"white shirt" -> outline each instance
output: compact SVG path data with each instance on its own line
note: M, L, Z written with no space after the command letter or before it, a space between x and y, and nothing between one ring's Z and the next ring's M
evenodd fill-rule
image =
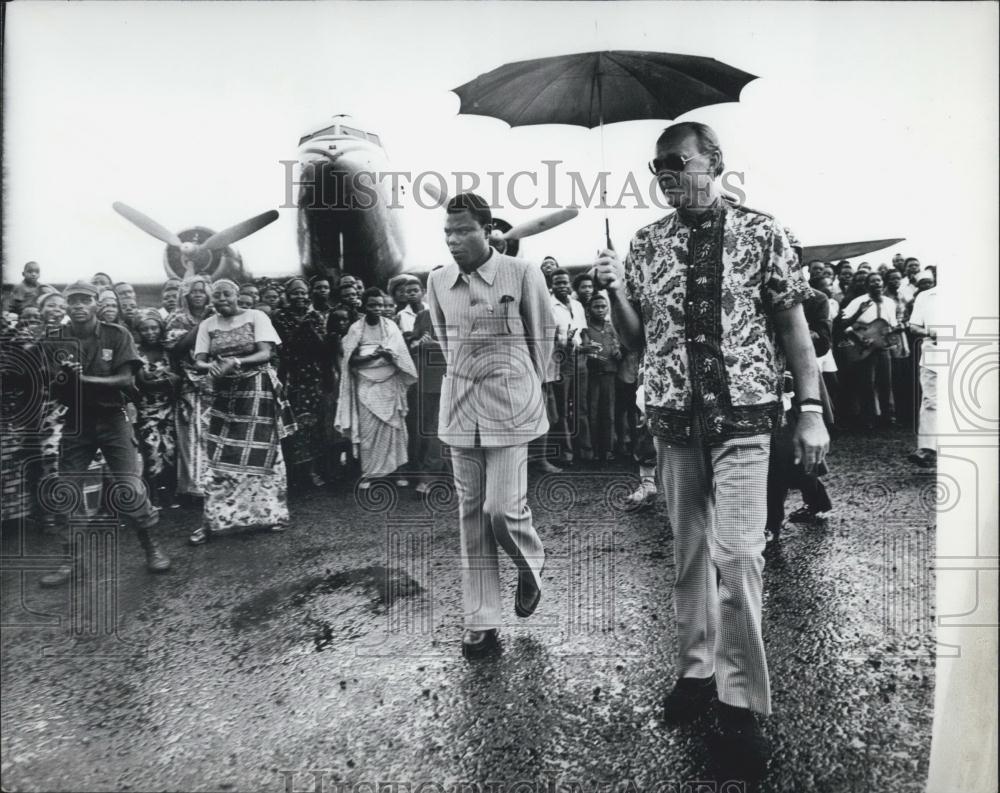
M881 304L877 303L866 293L855 298L842 309L841 316L844 320L852 317L864 302L871 301L871 305L864 310L854 321L868 324L878 318L885 320L892 327L897 326L897 307L896 302L887 296L883 296Z
M198 325L194 354L209 354L211 350L211 334L215 331L230 332L245 325L252 325L252 337L254 342L269 342L277 345L281 345L281 340L274 328L269 318L264 312L254 309L247 309L236 315L224 317L218 314L212 314Z
M941 324L936 305L936 286L917 294L914 301L909 324L917 325L926 330L933 330ZM939 349L937 343L929 338L925 338L922 343L923 352Z
M897 290L899 295L902 300L908 303L912 301L917 293L917 288L907 280L904 279Z
M415 322L417 313L408 303L404 308L397 312L396 317L397 324L403 333L412 333Z
M551 299L552 312L556 322L556 345L561 348L566 345L572 330L578 331L573 338L572 345L576 347L580 342L579 331L587 328L586 310L576 298L571 296L567 305L554 296Z

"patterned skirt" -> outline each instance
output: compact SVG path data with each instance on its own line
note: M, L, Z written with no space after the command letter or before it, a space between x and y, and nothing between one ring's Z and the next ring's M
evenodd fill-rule
M185 372L185 379L179 394L175 414L175 430L177 481L177 493L195 496L203 496L200 484L204 469L204 451L202 443L203 408L202 383Z
M172 398L158 395L152 398L144 398L139 404L139 419L136 427L142 456L144 477L154 490L172 485L175 477L177 449L176 442L175 408Z
M211 532L223 532L239 528L287 524L289 520L285 463L281 451L281 440L295 430L294 418L273 369L267 367L216 380L205 413L204 443L205 463L201 483L205 497L204 524Z

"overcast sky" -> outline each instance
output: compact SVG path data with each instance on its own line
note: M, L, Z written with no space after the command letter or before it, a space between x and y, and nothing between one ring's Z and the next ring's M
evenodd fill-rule
M500 120L458 115L459 99L449 90L508 61L597 49L657 50L711 56L761 77L745 88L740 102L695 110L684 117L711 123L720 135L729 169L745 172L746 201L791 225L805 245L904 236L900 251L947 269L982 264L988 284L996 284L997 106L996 4L727 3L452 3L448 4L21 2L8 5L5 60L4 278L18 278L24 260L39 260L45 281L58 282L102 270L137 282L162 280L162 246L110 210L115 199L131 204L174 230L197 224L219 229L285 202L285 170L279 161L294 159L298 138L337 113L352 113L362 126L381 135L394 169L414 171L542 170L541 160L557 158L592 182L602 160L600 131L564 126L510 128ZM630 170L646 184L645 164L662 121L613 124L604 130L604 151L613 196ZM279 221L236 245L255 275L296 270L295 209L282 209ZM586 261L602 241L603 214L594 209L559 229L524 243L527 259L551 253L566 262ZM447 260L439 211L407 208L408 265L423 268ZM663 212L633 208L610 212L613 240L623 250L634 231ZM548 185L543 177L536 193L523 181L522 200L544 199ZM539 213L509 208L499 213L516 223ZM556 195L568 201L568 180L559 180ZM876 262L891 258L890 250L867 257Z

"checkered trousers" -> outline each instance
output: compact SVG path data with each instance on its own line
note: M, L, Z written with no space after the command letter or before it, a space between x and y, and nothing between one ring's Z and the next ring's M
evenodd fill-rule
M761 627L766 511L766 492L770 434L760 434L748 437L736 438L711 446L675 446L655 437L659 476L673 530L675 567L674 604L678 637L678 676L705 678L715 674L720 702L767 715L771 712L769 680Z

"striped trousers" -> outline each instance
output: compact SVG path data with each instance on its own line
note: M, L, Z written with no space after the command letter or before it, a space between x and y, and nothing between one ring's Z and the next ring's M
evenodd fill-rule
M528 443L509 447L469 448L449 447L459 503L464 613L465 628L476 630L496 628L502 625L498 546L507 553L520 571L531 572L540 586L540 573L544 560L543 546L533 526L531 511L527 504L527 467Z
M771 709L769 680L761 627L767 484L770 434L733 439L714 446L674 446L655 438L659 477L673 531L675 567L674 604L678 638L678 677L706 678L715 674L719 701L769 716Z

